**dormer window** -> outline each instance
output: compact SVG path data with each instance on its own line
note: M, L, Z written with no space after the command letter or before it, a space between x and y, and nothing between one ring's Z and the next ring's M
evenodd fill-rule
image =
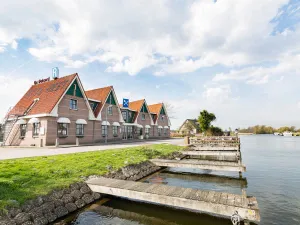
M142 120L145 120L145 114L142 114Z
M161 117L161 121L164 121L164 115L161 115L160 119Z
M75 110L79 109L78 108L77 104L77 100L73 99L70 99L70 109Z
M109 115L113 115L112 105L111 107L110 105L107 109L108 116Z

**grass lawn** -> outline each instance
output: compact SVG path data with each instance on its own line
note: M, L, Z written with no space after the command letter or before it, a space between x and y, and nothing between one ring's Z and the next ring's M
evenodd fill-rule
M25 200L34 198L40 195L47 194L53 189L66 187L72 183L77 182L90 175L101 175L107 173L110 166L115 170L127 165L141 162L177 151L184 149L178 146L166 144L158 144L156 145L143 146L101 151L80 153L52 156L26 158L22 159L6 160L0 161L0 211L4 210L6 206L14 204L22 204Z

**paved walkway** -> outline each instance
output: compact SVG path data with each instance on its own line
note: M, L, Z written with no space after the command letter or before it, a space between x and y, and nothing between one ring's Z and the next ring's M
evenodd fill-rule
M21 158L39 156L48 156L53 155L66 154L82 152L95 151L121 148L138 146L145 145L157 144L166 143L177 145L184 145L184 139L168 139L166 140L155 140L139 142L126 143L114 144L102 144L90 146L68 147L64 147L56 148L52 147L38 148L22 148L18 147L14 148L10 147L0 147L0 160L9 159Z

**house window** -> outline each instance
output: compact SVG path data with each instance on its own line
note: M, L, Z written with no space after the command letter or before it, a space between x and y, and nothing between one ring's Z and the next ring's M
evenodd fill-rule
M139 134L140 136L143 135L143 129L142 128L138 128L139 130Z
M20 137L25 137L27 125L25 124L21 124L20 127Z
M107 109L108 116L109 115L113 115L112 106L109 106Z
M102 137L106 137L108 132L107 133L108 129L108 126L104 125L102 125Z
M150 131L150 128L145 128L145 135L149 135Z
M164 115L161 115L160 119L161 117L161 121L164 121Z
M166 128L164 128L164 134L166 137L168 129Z
M142 114L142 120L145 120L145 114Z
M77 100L73 99L70 99L70 109L75 110L79 109L77 107Z
M39 123L33 123L33 136L38 136L39 134Z
M118 126L113 126L113 136L116 137L118 136Z
M161 128L158 128L158 136L161 136Z
M84 124L76 124L76 136L84 136Z
M68 134L68 124L64 123L58 123L58 136L61 137L66 137Z
M124 121L127 121L127 112L126 111L122 111L122 114Z

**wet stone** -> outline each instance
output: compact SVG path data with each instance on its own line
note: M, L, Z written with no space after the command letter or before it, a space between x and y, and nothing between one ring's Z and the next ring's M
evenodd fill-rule
M30 221L30 215L27 213L21 212L23 213L20 213L16 216L14 220L15 220L15 221L17 225L21 224L20 225L28 221Z
M92 194L93 199L96 200L100 199L101 197L102 196L98 193L94 192Z
M68 212L67 208L63 207L64 206L60 206L54 210L55 215L59 218L64 216L68 214Z
M46 218L42 217L34 219L34 225L47 225L48 224L48 220Z
M92 196L93 195L87 194L85 194L82 198L83 201L87 204L89 204L93 202L94 200Z
M69 203L65 205L65 206L68 211L69 212L73 212L77 210L77 207L75 203Z
M80 199L75 202L75 203L78 208L81 208L87 204L82 200Z

